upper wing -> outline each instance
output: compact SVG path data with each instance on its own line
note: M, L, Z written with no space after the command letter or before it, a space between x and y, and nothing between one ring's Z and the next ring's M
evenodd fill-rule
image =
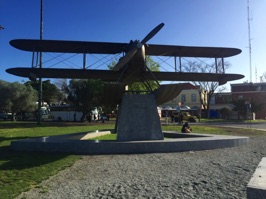
M208 73L200 73L172 72L147 72L143 73L143 78L151 81L155 79L159 81L191 81L193 82L198 81L202 81L219 82L220 85L226 84L228 82L226 81L231 81L240 79L244 78L244 75L236 74L228 74Z
M100 42L93 42L73 41L51 40L43 40L21 39L15 39L17 40L12 40L10 41L10 45L18 49L27 51L36 52L51 52L72 53L84 53L105 54L115 54L119 53L124 52L128 45L127 43L122 43Z
M163 45L158 45L150 44L145 48L146 54L146 55L163 56L187 57L207 57L220 58L233 56L238 54L241 53L241 50L236 48L232 48L214 47L197 47L183 46Z
M6 70L6 72L7 72L14 75L22 77L27 77L31 79L40 78L38 77L45 78L61 78L80 79L100 79L104 81L117 81L121 75L121 72L117 71L107 70L91 70L77 69L73 69L43 68L11 68Z
M18 49L27 51L38 52L50 52L73 53L83 53L106 54L115 54L127 51L128 43L97 42L74 41L52 40L42 40L22 39L10 40L10 45ZM182 46L164 45L148 44L145 49L146 55L163 56L189 57L217 57L217 58L234 56L242 52L241 50L236 48L208 47L196 47Z

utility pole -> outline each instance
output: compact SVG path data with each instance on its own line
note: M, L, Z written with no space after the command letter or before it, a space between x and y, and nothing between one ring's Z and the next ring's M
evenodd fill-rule
M38 98L38 124L40 124L42 119L42 109L41 111L42 103L42 79L40 76L39 81ZM43 36L43 0L40 0L40 40L42 40ZM39 67L42 68L42 52L38 52L40 53L40 58Z

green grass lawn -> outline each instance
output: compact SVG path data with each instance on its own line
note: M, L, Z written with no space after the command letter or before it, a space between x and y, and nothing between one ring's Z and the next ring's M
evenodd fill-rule
M38 184L44 180L56 174L60 171L70 166L82 156L76 155L72 155L57 153L23 152L12 151L10 148L10 144L12 140L24 139L27 138L45 136L58 135L93 131L98 130L106 130L114 128L114 123L94 123L90 124L74 123L44 123L38 126L36 123L26 122L0 122L0 198L4 198L6 199L13 198L20 194L21 192L26 191L33 187L37 187L43 192L47 191L45 187L39 187ZM212 127L204 126L193 126L193 132L197 133L214 134L239 135L257 136L266 135L266 132L251 130ZM162 126L163 130L176 131L180 132L181 126L173 125L168 125L166 126ZM94 139L108 140L116 140L116 134L112 134Z
M35 123L26 122L0 122L0 198L6 199L13 198L21 193L21 192L26 191L33 187L37 187L40 182L56 174L67 167L71 166L74 162L81 157L77 155L71 155L56 153L19 152L10 150L10 144L12 140L25 139L25 138L45 136L66 134L71 133L85 132L97 130L112 129L114 128L114 124L89 125L85 124L74 124L61 123L57 124L49 123L44 123L40 126ZM41 191L45 191L45 188L39 187Z
M192 128L192 132L195 133L207 134L226 135L247 136L266 136L266 131L261 131L253 129L245 129L237 128L221 127L217 127L205 125L196 125L196 124L191 126ZM166 131L174 131L181 132L181 126L171 125L163 125L162 128Z

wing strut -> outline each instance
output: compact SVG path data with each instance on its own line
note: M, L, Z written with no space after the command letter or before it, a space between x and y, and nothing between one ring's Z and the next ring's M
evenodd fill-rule
M181 57L179 57L179 65L180 71L178 72L182 72L182 66Z
M32 52L32 68L36 68L38 66L39 60L39 52L33 51ZM36 54L36 61L35 58L35 52ZM34 64L35 60L36 62L34 66Z
M86 67L86 53L83 53L83 68L85 71Z
M224 58L222 56L222 61L223 73L225 73L224 62Z
M34 65L34 63L35 51L33 51L32 54L32 69Z
M176 72L177 72L177 68L176 59L176 55L174 58L175 71Z
M182 65L181 58L179 55L178 59L179 57L179 72L183 71L182 70ZM175 72L177 72L177 63L176 58L178 57L174 56L174 60Z
M215 58L215 61L216 73L218 73L218 67L217 58Z

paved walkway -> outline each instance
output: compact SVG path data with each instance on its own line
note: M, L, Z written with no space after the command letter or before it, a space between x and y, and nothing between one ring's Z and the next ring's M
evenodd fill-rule
M251 129L255 129L259 130L266 131L266 122L259 122L243 123L232 123L234 122L230 123L229 122L227 123L205 123L205 124L217 126L228 127L238 128ZM204 124L203 122L202 124Z
M134 155L114 155L84 156L71 167L43 182L28 192L20 195L17 199L27 198L28 199L64 199L113 198L167 198L200 199L198 198L211 199L215 198L224 199L246 199L246 187L249 181L262 157L266 156L266 136L252 137L250 141L247 145L230 148L203 151L176 153L144 154Z

